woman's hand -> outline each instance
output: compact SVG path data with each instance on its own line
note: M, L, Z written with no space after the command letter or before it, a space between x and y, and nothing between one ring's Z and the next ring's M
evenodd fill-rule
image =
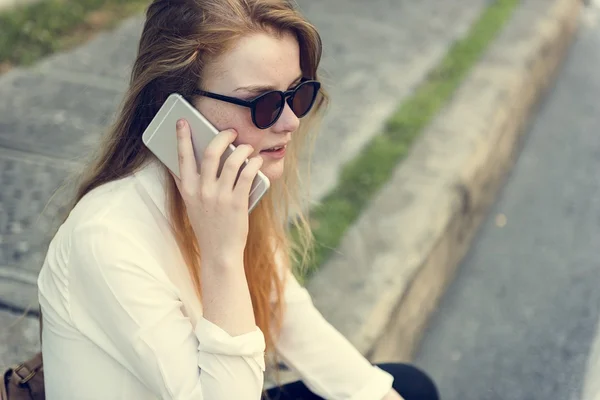
M220 160L227 147L233 142L237 135L233 130L226 130L219 133L205 149L199 175L193 149L189 124L181 119L177 124L180 179L172 174L185 203L189 219L198 240L204 265L228 265L241 263L249 229L248 222L248 199L252 182L262 165L262 158L258 156L251 159L242 171L236 183L236 178L241 167L245 161L254 151L250 145L240 145L227 159L219 177L217 177Z
M202 257L201 261L200 278L202 294L203 318L218 326L232 336L236 336L255 331L256 325L251 298L245 274L243 255L249 229L248 214L250 185L262 164L262 158L253 158L245 167L235 183L240 168L252 151L250 146L240 145L227 159L219 177L217 177L221 157L237 135L231 130L220 132L205 149L199 175L193 149L190 128L186 121L178 121L176 128L178 144L180 179L172 174L186 207L186 211L200 247Z

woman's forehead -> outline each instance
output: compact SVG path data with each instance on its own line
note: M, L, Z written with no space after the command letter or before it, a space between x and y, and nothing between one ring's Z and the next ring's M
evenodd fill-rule
M214 74L213 79L207 76L207 86L218 86L222 90L234 90L239 87L254 85L268 85L280 88L284 90L301 74L299 45L295 37L289 34L277 36L265 34L257 34L240 39L236 46L221 56L213 67L220 70L220 74Z

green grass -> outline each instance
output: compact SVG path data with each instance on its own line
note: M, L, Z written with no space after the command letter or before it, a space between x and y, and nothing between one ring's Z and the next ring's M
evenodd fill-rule
M6 11L0 13L0 65L10 66L30 64L47 55L85 41L92 34L99 30L111 27L117 22L144 9L149 4L149 0L41 0L40 2Z
M453 45L445 57L408 99L404 101L389 119L383 131L374 138L359 155L344 167L337 185L322 201L320 205L311 210L311 223L316 242L315 248L310 262L304 274L297 273L297 277L302 281L308 280L314 271L326 261L333 249L337 248L342 237L374 195L388 180L397 165L408 153L413 142L448 102L465 77L509 19L520 0L497 0L490 4L471 28L468 34Z

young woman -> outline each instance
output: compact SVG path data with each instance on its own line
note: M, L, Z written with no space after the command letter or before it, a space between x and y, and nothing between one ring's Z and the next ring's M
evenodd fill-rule
M316 77L322 49L319 34L286 0L155 0L149 7L129 88L119 115L91 166L85 171L71 210L52 240L38 283L43 320L43 348L46 395L48 400L123 399L245 400L262 398L291 399L438 399L432 380L413 367L397 364L373 366L338 332L324 320L290 271L291 244L287 234L287 223L293 215L307 245L310 237L299 196L299 155L314 122L328 101ZM181 180L170 173L144 146L140 136L167 97L174 92L182 94L221 131L204 152L198 175L187 122L182 120L172 129L178 140ZM302 376L302 381L264 392L265 355L275 355ZM248 216L248 195L251 182L259 169L271 180L272 188ZM218 176L219 158L230 143L238 146ZM250 161L236 182L237 171L247 157Z

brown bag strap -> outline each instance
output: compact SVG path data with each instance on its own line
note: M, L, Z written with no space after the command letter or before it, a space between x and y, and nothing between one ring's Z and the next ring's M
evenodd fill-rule
M13 370L9 369L5 371L4 372L1 377L2 381L0 381L0 400L8 400L7 386L8 382L8 378Z
M40 393L43 389L43 387L38 387L39 381L31 379L42 369L43 365L42 355L40 351L30 359L20 364L13 369L13 374L11 378L16 384L22 387L27 384L32 392Z
M43 377L43 362L41 353L37 353L35 356L13 368L9 368L5 373L3 377L3 383L0 387L0 399L5 400L16 399L14 400L25 399L41 400L45 398L44 382Z
M45 393L43 371L43 359L41 351L28 360L16 366L4 370L0 375L0 400L41 400L45 399ZM40 345L42 338L42 316L40 311L39 321L40 327L39 331L40 339Z
M43 359L41 351L28 360L16 366L7 369L0 374L0 400L44 400L45 396L43 362ZM40 311L39 323L40 327L39 331L40 339L40 345L42 338L42 316Z

